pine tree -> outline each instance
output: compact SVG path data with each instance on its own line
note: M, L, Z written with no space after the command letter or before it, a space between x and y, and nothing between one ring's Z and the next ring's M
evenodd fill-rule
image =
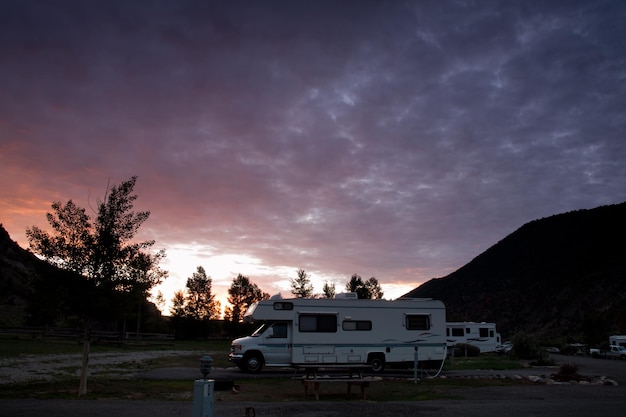
M323 293L325 298L334 298L336 294L335 289L335 283L330 282L326 281L323 287Z
M212 293L212 279L208 276L202 266L198 266L196 272L188 279L186 284L187 290L187 294L185 298L185 316L198 320L210 320L219 318L219 312L216 307L216 302Z
M297 278L293 278L290 280L291 284L291 292L298 298L310 298L313 293L313 287L310 281L310 277L303 269L297 270Z

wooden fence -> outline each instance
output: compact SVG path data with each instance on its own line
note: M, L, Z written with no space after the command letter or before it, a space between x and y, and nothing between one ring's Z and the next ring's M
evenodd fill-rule
M84 329L76 328L40 327L16 327L0 326L0 337L28 337L46 339L73 339L80 341L84 339L85 333ZM136 343L152 344L163 343L174 343L174 334L160 333L113 332L109 331L91 330L89 333L90 341L97 342Z

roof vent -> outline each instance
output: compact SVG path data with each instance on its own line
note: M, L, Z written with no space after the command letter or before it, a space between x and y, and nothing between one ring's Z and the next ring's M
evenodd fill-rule
M335 295L336 300L337 299L341 299L356 300L358 299L358 294L355 292L349 292L345 293L339 293Z

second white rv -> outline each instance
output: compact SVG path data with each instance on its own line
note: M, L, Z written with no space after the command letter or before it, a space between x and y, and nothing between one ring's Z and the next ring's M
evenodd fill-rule
M449 349L453 347L457 344L467 344L478 347L481 353L496 352L502 345L500 334L496 330L496 324L483 322L479 323L473 322L447 322L446 327L447 345Z
M252 335L234 340L231 345L230 360L246 372L259 372L263 366L296 367L370 366L373 371L382 371L387 363L411 365L417 354L418 362L424 366L428 361L441 365L446 356L446 336L445 307L442 302L430 299L370 300L344 298L326 299L311 299L295 298L265 300L253 304L244 315L244 320L257 322L261 325Z
M614 335L609 337L609 342L611 346L621 346L626 347L626 335Z

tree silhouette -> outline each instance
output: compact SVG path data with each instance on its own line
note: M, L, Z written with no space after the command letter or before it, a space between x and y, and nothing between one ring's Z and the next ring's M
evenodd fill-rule
M359 299L379 299L383 297L383 292L381 287L376 278L372 277L365 282L362 279L358 274L353 274L350 280L346 285L346 290L349 292L356 292Z
M310 277L303 269L297 270L297 278L293 278L290 280L291 284L291 292L298 298L310 298L313 293L313 287L310 282Z
M206 273L202 266L198 266L197 269L187 281L186 285L187 289L187 294L184 307L185 312L185 316L198 320L211 320L219 318L219 313L212 289L212 279Z
M139 288L145 293L167 276L167 272L160 270L158 264L165 256L164 250L152 255L148 250L155 244L154 240L135 242L134 238L139 228L149 217L150 211L133 212L133 203L137 197L132 192L138 177L134 176L119 186L113 186L107 190L104 200L98 202L97 215L93 223L84 208L80 208L70 200L64 205L60 202L53 202L52 207L53 213L47 213L46 217L52 229L50 233L35 226L26 229L26 234L31 250L53 265L76 272L88 279L95 281L97 285L122 292L129 292Z
M328 282L325 282L322 290L325 298L334 298L336 294L335 285L334 283L330 282L326 281Z
M167 276L167 272L159 269L159 262L165 255L164 250L154 254L147 251L154 245L154 241L135 242L134 239L139 228L149 217L150 211L132 212L134 202L138 196L132 193L138 177L134 176L121 184L107 189L104 200L98 201L95 221L92 223L84 208L80 208L70 200L64 205L60 202L53 202L52 207L53 213L46 213L46 218L52 229L50 233L35 226L26 229L26 234L31 250L44 258L47 262L80 275L94 284L97 291L91 291L83 296L90 301L83 304L83 310L74 312L84 317L85 339L84 354L79 395L86 395L86 381L89 346L89 330L91 321L98 316L101 320L124 316L129 306L137 305L138 311L149 290L160 282Z
M368 289L369 293L369 298L374 299L382 299L384 295L384 293L378 281L375 277L372 277L366 281L364 286Z
M233 282L228 290L229 296L227 300L231 307L226 307L226 316L231 323L239 323L243 318L243 316L247 309L255 302L269 298L269 294L263 293L258 286L250 281L248 278L240 274L233 280Z
M172 301L172 306L170 309L170 315L174 318L181 318L185 317L185 296L182 290L180 290L175 292Z

